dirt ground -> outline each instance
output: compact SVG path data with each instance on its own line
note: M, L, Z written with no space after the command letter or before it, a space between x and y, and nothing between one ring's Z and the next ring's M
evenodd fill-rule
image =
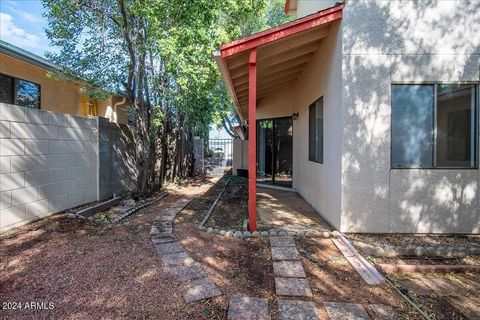
M246 241L234 238L226 240L223 236L206 233L179 218L175 224L175 235L181 242L183 246L196 260L201 262L204 269L219 288L223 295L212 300L211 308L219 319L226 319L228 308L228 300L235 295L240 295L267 298L270 304L270 310L275 311L274 303L276 299L274 292L274 282L273 269L270 259L270 252L267 239L250 239ZM272 319L276 319L275 315Z
M406 274L395 274L387 275L394 283L424 311L433 319L445 320L454 319L480 319L480 281L477 274L461 273L440 274L436 273L422 274L418 273L410 273ZM348 234L349 238L358 249L366 245L375 246L420 246L445 247L449 246L456 247L470 247L480 245L480 236L476 235L399 235L377 234ZM406 256L396 257L372 257L368 258L375 264L423 264L430 265L435 264L456 265L480 265L480 256L468 255L460 258L437 257L410 257Z
M314 296L314 301L321 307L323 302L345 302L362 304L367 311L370 312L368 305L373 304L380 304L391 306L394 310L398 319L423 319L407 303L402 300L392 287L387 284L376 286L368 286L352 267L339 251L330 239L318 238L296 238L297 247L301 255L301 260ZM324 308L320 308L323 318L327 317L326 312Z
M466 319L480 319L480 283L477 275L469 273L463 274L457 274L453 273L447 274L413 274L397 274L389 277L401 288L403 293L410 297L415 303L433 319L445 320Z
M0 302L10 310L2 310L0 317L4 318L107 319L208 319L211 314L210 301L193 303L186 306L179 292L178 284L174 282L162 265L149 236L151 224L161 208L185 195L203 191L205 181L197 181L183 188L179 188L168 190L172 194L155 205L140 211L120 224L111 225L67 218L65 215L57 215L17 229L0 237ZM44 302L45 310L32 310L24 308L31 302L40 303ZM206 187L211 186L211 181L206 181ZM20 302L23 309L18 309Z
M227 185L224 192L210 216L205 226L206 227L219 228L225 230L243 230L243 221L248 218L248 195L247 180L248 179L236 176L232 176Z
M200 231L198 225L224 185L224 176L218 184L218 178L190 182L183 187L169 186L165 190L171 194L156 204L138 212L119 224L114 225L84 220L69 219L66 215L58 215L20 228L0 236L0 302L9 310L2 310L1 317L10 318L115 319L226 319L229 299L234 295L241 295L268 298L272 320L278 320L272 261L267 237L245 240L225 237ZM369 287L341 255L330 239L314 238L295 238L301 257L317 305L326 319L323 302L350 302L363 304L367 311L370 304L383 304L394 307L399 319L421 319L388 285ZM174 234L194 259L198 261L224 295L215 298L188 304L181 298L179 284L174 280L163 266L149 236L150 227L161 210L178 199L195 194L195 199L178 214L174 222ZM465 297L478 297L478 282L472 274L464 280L465 294L454 298L430 294L422 298L427 306L432 303L431 314L446 311L454 320L457 314L464 316L476 311L477 306ZM25 305L30 302L44 303L42 310L26 310ZM436 304L442 304L445 299L452 306L447 309L436 310ZM463 306L471 304L468 308L454 314L451 310L459 310L458 302ZM395 282L400 284L406 279L394 278ZM18 303L22 303L22 309L18 309Z
M480 246L480 235L432 235L428 234L422 235L396 234L347 234L348 238L358 247L366 245L383 247L388 246L420 246L445 247L449 246L458 247L463 247Z

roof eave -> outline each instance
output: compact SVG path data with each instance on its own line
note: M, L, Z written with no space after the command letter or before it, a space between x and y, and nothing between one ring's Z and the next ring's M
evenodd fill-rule
M346 4L343 3L316 13L287 23L246 37L223 45L220 48L221 57L224 58L264 45L271 42L277 41L312 28L319 26L323 24L337 20L341 18L343 9Z
M0 45L0 53L4 54L22 61L32 65L34 65L43 69L51 71L61 71L60 67L59 67L43 58L34 54L30 53L7 42L1 40Z
M213 57L214 57L218 67L219 67L222 77L227 88L232 98L237 109L238 113L239 116L243 123L245 121L243 118L240 108L240 104L239 103L234 89L233 84L226 66L225 61L222 57L220 51L214 51L213 53Z

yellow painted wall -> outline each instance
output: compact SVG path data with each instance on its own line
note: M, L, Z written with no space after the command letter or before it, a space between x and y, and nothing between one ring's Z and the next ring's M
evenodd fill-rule
M29 81L39 84L41 89L41 109L49 111L58 112L80 116L84 116L84 112L82 104L82 97L80 90L83 86L79 83L68 82L51 78L47 75L48 71L39 67L0 53L0 73ZM97 116L110 118L111 122L115 118L109 116L109 110L113 110L113 103L121 101L121 97L114 96L103 101L95 101L97 108ZM117 107L117 122L125 124L127 121L125 111L125 107L121 108Z

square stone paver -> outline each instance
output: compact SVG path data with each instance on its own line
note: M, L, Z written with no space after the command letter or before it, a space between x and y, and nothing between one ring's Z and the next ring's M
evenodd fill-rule
M166 254L161 257L162 258L162 262L166 265L190 265L194 263L194 261L190 256L190 255L185 252L179 252L181 253L176 253Z
M205 277L206 275L202 268L197 264L192 264L186 266L182 265L178 266L171 266L169 269L170 274L178 281L181 282L189 281Z
M276 294L278 296L298 296L311 297L313 296L307 280L300 278L275 278L275 282Z
M181 291L183 298L188 302L192 302L209 298L223 294L212 281L206 278L201 279L195 280L189 282L185 284Z
M272 256L272 260L299 260L300 258L299 254L296 248L297 247L273 247L271 248Z
M233 296L230 300L229 304L228 315L228 320L269 320L270 318L268 304L268 300L263 298L254 298L238 296Z
M320 320L320 314L316 306L313 302L290 300L278 299L279 320Z
M179 242L171 242L169 243L155 244L155 246L157 250L158 253L164 255L162 254L178 253L183 252L183 248Z
M156 226L158 228L172 228L172 222L170 221L156 221L158 222L154 222L154 226Z
M295 243L293 237L289 236L272 236L274 237L270 237L270 243L271 247L295 247Z
M274 275L277 277L288 277L301 278L305 278L306 276L302 263L299 261L274 261L273 264Z
M156 226L152 226L149 233L151 235L158 235L160 231L158 229Z
M395 314L394 310L391 306L380 304L372 304L368 306L371 310L371 314L375 316L377 320L391 320L395 319Z
M352 320L369 320L370 318L365 310L361 304L343 303L329 302L325 302L324 305L330 320L343 320L347 319Z
M177 240L174 236L162 237L152 236L152 242L155 244L167 243L172 242L176 242Z

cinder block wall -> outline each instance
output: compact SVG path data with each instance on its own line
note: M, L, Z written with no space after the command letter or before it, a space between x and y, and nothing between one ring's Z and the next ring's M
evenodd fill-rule
M128 191L132 191L136 189L136 183L137 171L135 163L135 146L131 132L126 125L114 123L105 118L99 118L99 177L99 200L104 200Z
M58 113L0 103L0 232L25 223L34 219L41 217L89 202L95 201L99 198L98 151L98 118L89 119Z

